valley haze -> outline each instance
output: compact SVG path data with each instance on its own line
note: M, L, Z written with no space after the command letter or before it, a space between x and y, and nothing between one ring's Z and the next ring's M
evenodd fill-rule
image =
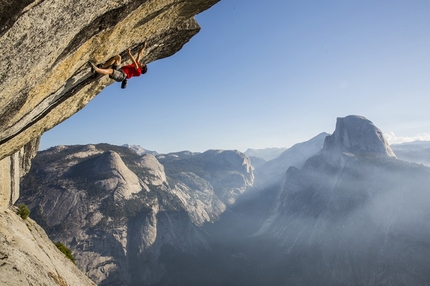
M413 159L430 155L428 144L422 142L400 145L394 152L378 127L365 117L353 115L337 119L333 134L321 133L284 151L277 157L269 161L232 150L185 151L161 154L131 145L121 146L102 144L59 146L38 153L31 169L22 182L22 194L19 203L25 203L31 208L34 219L45 228L51 239L62 241L72 249L79 268L99 285L252 285L426 285L430 278L430 227L428 202L430 198L430 167Z

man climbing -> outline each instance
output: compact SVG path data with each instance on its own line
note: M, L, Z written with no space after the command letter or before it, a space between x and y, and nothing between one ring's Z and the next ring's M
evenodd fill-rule
M93 71L103 75L107 75L111 78L118 82L122 82L121 88L125 88L127 84L127 80L133 77L137 77L147 72L147 65L139 62L142 57L146 46L146 42L144 42L142 48L138 54L137 58L134 58L129 48L127 51L128 55L133 63L120 67L121 61L121 57L119 54L114 56L105 63L104 64L96 65L89 60L89 63Z

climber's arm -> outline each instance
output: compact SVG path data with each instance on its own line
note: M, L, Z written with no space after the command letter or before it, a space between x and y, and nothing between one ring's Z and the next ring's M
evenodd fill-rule
M142 48L138 54L136 61L139 62L140 62L141 59L145 50L146 46L146 40L143 44Z
M139 69L139 66L136 60L131 53L130 49L128 49L127 52L129 56L133 63L136 70Z

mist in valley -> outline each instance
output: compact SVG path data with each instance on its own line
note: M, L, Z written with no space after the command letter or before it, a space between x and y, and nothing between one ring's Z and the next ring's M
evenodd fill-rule
M430 167L398 159L381 137L378 129L362 117L340 118L334 135L321 134L284 152L274 159L252 166L251 161L241 152L213 150L203 153L184 152L164 155L138 155L123 147L104 145L77 146L58 151L52 150L35 159L35 163L23 185L25 192L22 201L28 203L53 239L62 239L76 253L78 266L90 269L87 273L101 285L355 285L428 285L430 278L430 191ZM353 137L355 129L370 130L364 135L358 139ZM134 194L128 192L130 186L144 189ZM36 189L31 189L33 180L38 182ZM108 167L99 165L101 161L108 162ZM280 177L274 180L273 168ZM59 193L62 201L55 200ZM76 204L78 198L82 205Z
M219 276L214 285L426 285L430 279L430 212L428 207L430 179L430 168L394 159L354 158L341 168L330 166L319 156L308 161L302 169L290 168L282 185L274 185L257 191L250 197L239 200L233 209L225 213L218 222L205 228L211 238L212 255L207 259L218 262L214 268Z

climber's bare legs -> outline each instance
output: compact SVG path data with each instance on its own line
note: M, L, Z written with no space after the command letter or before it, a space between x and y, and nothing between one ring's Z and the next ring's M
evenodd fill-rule
M111 67L113 66L117 66L118 67L121 63L121 57L120 55L116 55L114 56L102 65L96 66L94 63L90 62L89 63L94 71L98 73L98 74L107 75L112 75L114 71L115 70Z
M93 70L94 71L98 73L98 74L107 75L112 75L114 71L112 68L105 68L107 69L97 67L95 64L90 61L87 63L89 63Z
M100 67L103 69L105 69L111 67L112 65L117 66L119 66L121 63L121 59L122 61L120 54L116 55L111 58Z

